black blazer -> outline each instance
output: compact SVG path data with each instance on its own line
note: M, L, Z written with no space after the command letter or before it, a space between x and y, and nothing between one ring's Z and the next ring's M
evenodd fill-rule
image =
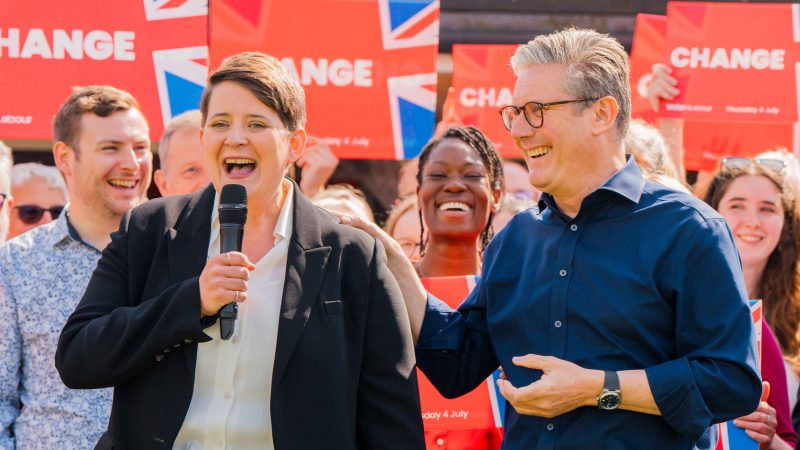
M384 249L364 232L339 224L337 219L308 202L295 184L293 225L280 316L272 383L271 408L273 438L276 450L351 449L423 449L424 445L412 340L400 290L386 267ZM114 387L114 398L108 430L96 448L136 449L171 449L186 414L192 396L198 343L211 340L202 330L214 321L201 323L198 279L206 260L214 195L213 185L192 195L154 199L126 214L100 260L83 297L61 332L55 364L66 386L79 389Z

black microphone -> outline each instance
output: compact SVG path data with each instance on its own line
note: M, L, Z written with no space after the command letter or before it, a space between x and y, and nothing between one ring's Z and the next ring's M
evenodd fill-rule
M233 251L241 252L243 239L244 226L247 216L247 194L244 186L236 184L230 184L222 186L218 211L220 226L220 254ZM219 312L220 332L222 340L228 340L233 334L239 306L236 302L231 302L222 307Z

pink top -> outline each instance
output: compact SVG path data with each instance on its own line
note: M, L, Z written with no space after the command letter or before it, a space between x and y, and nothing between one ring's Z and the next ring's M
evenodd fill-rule
M797 441L797 435L792 425L787 386L786 374L783 361L783 357L778 343L766 320L762 320L762 361L761 366L762 380L770 382L770 393L767 401L777 412L777 434L794 449Z

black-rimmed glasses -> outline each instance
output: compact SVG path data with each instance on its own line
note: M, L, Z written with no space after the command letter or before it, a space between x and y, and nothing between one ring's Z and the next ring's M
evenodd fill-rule
M784 171L786 167L786 162L780 159L766 158L727 157L724 157L721 162L723 169L730 170L745 170L754 164L768 170L779 173Z
M52 219L54 220L60 215L64 208L64 205L47 208L43 208L37 205L21 205L13 207L22 223L30 225L38 223L42 218L45 211L49 212Z
M599 98L593 98L589 99L567 100L546 103L534 102L529 102L520 107L509 105L502 108L499 111L505 127L510 131L514 120L522 113L530 126L534 128L540 128L543 124L543 111L557 105L582 102L597 101Z

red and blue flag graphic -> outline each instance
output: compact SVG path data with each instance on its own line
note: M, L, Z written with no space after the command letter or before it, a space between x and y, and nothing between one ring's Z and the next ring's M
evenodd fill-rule
M309 134L325 141L340 159L405 159L415 157L433 135L436 98L436 68L439 4L438 0L269 0L255 3L240 0L210 0L211 28L210 54L212 67L216 67L226 56L255 49L280 59L298 79L306 91L307 126Z

